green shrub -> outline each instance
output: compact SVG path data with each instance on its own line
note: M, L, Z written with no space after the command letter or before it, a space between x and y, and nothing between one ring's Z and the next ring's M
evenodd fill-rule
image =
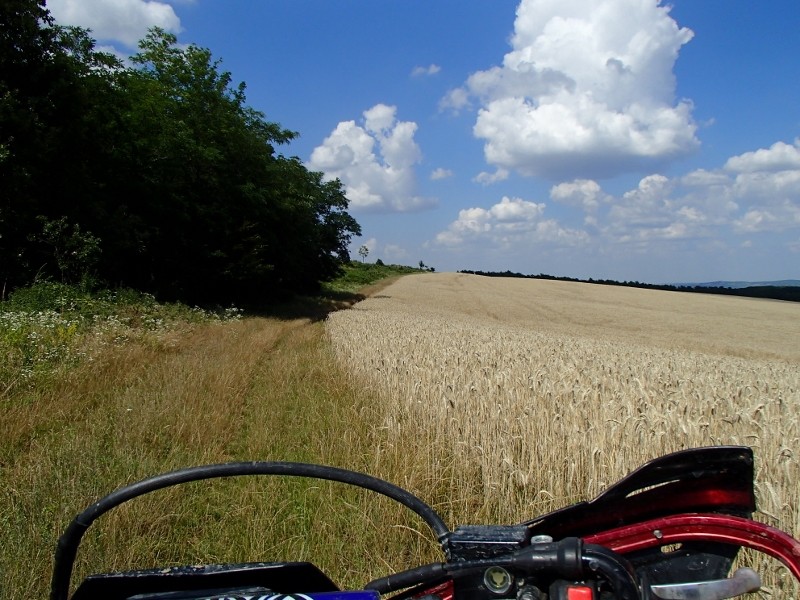
M9 298L2 306L2 310L7 311L36 312L41 311L73 312L91 296L87 293L74 286L53 282L41 282L29 287L19 288L12 292Z
M384 278L413 273L419 273L418 269L412 267L399 265L386 265L381 262L371 263L365 263L352 261L350 264L344 267L341 275L326 286L328 289L336 291L355 291L364 286L369 285Z

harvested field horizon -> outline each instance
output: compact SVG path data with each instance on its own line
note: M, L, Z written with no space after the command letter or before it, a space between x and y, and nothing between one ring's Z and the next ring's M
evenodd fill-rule
M460 273L442 273L417 276L400 280L380 296L409 307L469 316L541 331L628 341L668 347L717 352L728 355L800 361L800 304L774 300L657 290L549 280L487 277Z
M463 274L445 273L407 276L349 310L331 314L326 327L336 353L356 381L381 397L385 441L375 460L406 461L446 499L439 508L454 522L517 522L594 495L644 462L677 449L722 444L748 445L755 449L759 518L796 535L800 532L800 497L798 493L800 426L800 304L541 280L492 278ZM784 578L774 565L760 569L771 572L768 588Z

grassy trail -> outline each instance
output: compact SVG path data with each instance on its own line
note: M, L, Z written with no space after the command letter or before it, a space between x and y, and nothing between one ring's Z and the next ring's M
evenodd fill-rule
M3 543L0 552L0 596L6 598L47 597L54 542L71 518L92 500L122 485L159 472L192 465L237 460L291 460L329 464L370 472L379 429L370 425L376 418L368 398L354 392L330 355L322 324L299 319L287 320L258 318L199 326L155 340L132 342L116 348L50 386L36 390L1 408L0 427L5 436L0 448L0 514ZM90 529L78 558L76 581L88 572L197 562L312 559L342 584L363 584L369 576L384 574L388 564L374 560L375 554L402 556L420 546L413 531L387 539L384 521L392 514L399 527L415 526L383 500L364 502L360 492L331 484L298 480L234 479L159 492L118 508Z

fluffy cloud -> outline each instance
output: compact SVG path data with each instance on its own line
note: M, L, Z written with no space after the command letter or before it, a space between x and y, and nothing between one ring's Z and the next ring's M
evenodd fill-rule
M777 142L768 149L760 149L730 158L725 165L726 170L739 173L766 172L800 171L800 138L792 145L781 142Z
M475 242L496 247L506 247L551 242L563 245L573 245L585 242L588 236L584 232L562 228L556 221L542 218L546 205L515 198L503 197L500 202L487 209L476 207L460 210L456 220L450 224L446 230L438 234L435 241L437 245L453 248Z
M613 176L626 171L646 168L693 151L698 145L689 101L674 102L675 82L672 69L681 46L694 36L690 30L679 27L657 0L522 0L518 8L511 50L504 58L502 66L473 74L462 88L450 91L441 104L456 109L465 108L472 96L481 103L473 133L485 141L484 151L487 162L502 168L514 169L523 174L559 180Z
M663 175L654 174L641 179L637 187L624 193L621 198L615 201L608 214L608 219L604 229L606 235L623 242L659 239L674 239L691 235L690 228L682 217L681 207L676 206L669 196L674 188L674 183ZM697 224L703 220L698 213L690 211L684 215Z
M742 234L764 232L776 233L800 228L800 141L792 145L780 142L769 147L729 158L722 169L711 171L700 169L679 178L669 179L661 175L652 175L642 179L636 189L627 192L613 202L607 216L605 232L613 238L622 241L634 239L706 237L729 233Z
M764 207L753 208L734 223L735 230L740 233L763 232L776 232L800 227L800 205L787 201L780 204Z
M596 180L580 179L553 185L549 197L558 205L583 210L585 230L569 229L558 221L568 217L568 212L558 211L558 218L544 219L545 205L507 197L490 208L474 207L460 211L456 220L435 238L438 246L456 249L468 246L486 248L495 247L523 252L533 243L543 242L561 248L590 244L596 255L608 252L614 247L625 248L621 256L631 249L650 250L660 244L669 244L668 255L681 243L721 252L734 247L749 248L753 246L753 236L760 234L773 239L800 230L800 140L791 145L782 142L728 159L722 168L714 170L699 169L681 177L670 178L660 174L652 174L640 179L635 187L616 196L606 193ZM783 242L787 251L798 252L800 245L794 235Z
M508 170L503 168L498 168L494 173L484 172L480 173L472 180L485 186L508 179L510 174Z
M91 29L93 37L99 40L121 42L130 47L135 47L138 41L144 37L150 27L157 26L169 31L177 32L181 30L180 20L169 4L155 0L48 0L47 7L58 23L64 25L74 25Z
M550 194L551 199L561 203L582 208L585 212L595 212L603 201L608 197L602 191L599 184L593 180L579 179L572 182L565 182L552 187Z
M745 214L734 223L738 232L781 231L800 227L800 140L796 140L793 146L779 141L767 149L760 149L733 157L726 162L724 170L734 176L734 181L729 186L732 196L747 206Z
M417 128L416 123L396 121L396 107L379 104L363 113L364 123L361 127L353 121L340 122L331 134L312 153L308 165L310 169L324 172L328 179L339 178L345 184L347 196L352 210L393 211L403 212L427 208L433 205L434 201L415 195L416 181L414 167L421 159L421 153L414 139Z

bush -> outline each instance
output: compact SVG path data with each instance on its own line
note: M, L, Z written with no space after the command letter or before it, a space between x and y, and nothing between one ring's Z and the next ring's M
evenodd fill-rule
M8 300L2 306L2 310L9 311L35 312L40 311L55 311L60 312L73 311L90 297L89 294L76 287L54 282L42 282L29 287L19 288L12 292Z
M342 272L338 278L325 286L328 290L353 292L364 286L368 285L385 278L414 273L419 273L418 269L411 267L399 265L389 265L375 263L371 264L352 261L348 265L343 268Z

